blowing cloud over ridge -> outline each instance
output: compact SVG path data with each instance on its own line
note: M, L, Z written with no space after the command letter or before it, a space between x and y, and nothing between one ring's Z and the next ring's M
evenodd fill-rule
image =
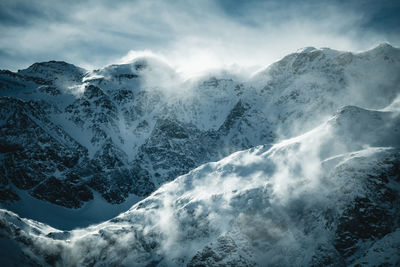
M400 43L398 10L400 5L392 1L300 1L227 1L223 0L209 1L82 1L27 1L23 0L11 1L7 0L0 3L0 31L3 37L0 42L0 68L14 70L24 68L34 62L54 59L67 61L90 69L117 62L137 53L151 53L167 59L169 63L179 71L191 75L214 68L243 68L251 72L269 64L300 47L312 46L354 51L366 50L383 41L389 42L397 47Z

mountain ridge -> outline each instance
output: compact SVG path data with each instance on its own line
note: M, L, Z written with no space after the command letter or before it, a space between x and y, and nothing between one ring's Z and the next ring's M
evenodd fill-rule
M237 264L247 266L257 266L267 264L286 266L348 266L385 264L392 267L398 264L400 259L394 251L400 247L397 238L400 225L399 211L400 195L400 151L399 143L400 111L390 112L371 110L350 106L340 110L329 120L305 134L273 145L263 145L234 153L217 162L207 163L172 181L163 185L147 198L133 205L131 209L108 221L85 228L69 231L61 231L28 219L21 219L10 211L0 210L0 232L4 242L11 242L16 249L6 259L20 258L20 264L63 265L87 265L92 263L105 265L144 266L151 264L159 266L208 266ZM370 132L371 127L377 131Z
M144 67L143 59L124 65L111 65L97 71L88 72L71 64L54 61L38 63L16 73L0 71L0 90L2 98L2 113L11 105L8 109L35 119L29 124L41 141L17 138L18 134L28 132L27 124L16 124L9 119L8 114L1 114L1 142L10 146L24 149L2 154L1 184L2 206L11 207L7 202L14 201L16 194L9 185L13 184L37 198L69 208L79 208L93 196L92 191L100 193L109 203L122 203L130 196L145 197L161 185L208 161L216 161L236 151L274 142L303 133L313 128L330 116L342 105L353 105L375 109L384 108L394 101L399 91L400 50L389 45L383 45L362 53L341 52L328 49L310 49L291 54L245 81L237 80L233 74L229 78L210 75L188 82L182 82L163 67ZM71 138L81 150L78 161L64 162L62 157L48 158L45 146L41 148L34 144L58 142L56 136L69 136L59 144L57 150L73 156L77 152L62 143ZM50 193L60 187L73 188L73 194L80 195L82 191L86 193L72 202L65 201L62 194ZM117 71L115 77L102 76L102 70L117 69L123 66L124 74ZM28 158L45 158L39 165ZM4 96L19 100L21 104L13 104ZM21 187L19 180L33 187ZM10 135L10 129L16 126L14 135ZM21 171L9 173L5 169ZM38 180L36 172L40 173L42 178ZM381 69L376 75L376 65ZM40 190L36 189L39 184L43 185ZM155 65L155 60L147 63Z

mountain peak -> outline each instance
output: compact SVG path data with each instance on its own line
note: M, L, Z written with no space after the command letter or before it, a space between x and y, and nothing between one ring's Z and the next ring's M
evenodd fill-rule
M22 70L18 70L18 74L31 77L36 77L44 79L53 79L62 76L67 77L74 78L74 80L78 80L85 74L86 70L69 63L63 61L59 61L51 60L51 61L35 63L27 68Z
M311 46L309 47L304 47L297 50L296 53L308 53L312 51L317 50L315 47L311 47Z
M69 63L62 61L51 60L51 61L42 62L38 62L33 64L27 68L22 70L18 70L18 73L32 72L36 72L46 70L51 70L55 71L60 70L65 70L72 69L84 71L85 70L81 68Z
M400 55L400 49L397 48L388 43L384 42L386 43L382 43L373 48L362 53L362 54L381 55L388 55L388 56L396 54Z
M115 78L119 79L123 77L130 79L135 78L146 76L146 75L151 73L152 76L164 76L166 75L173 76L176 74L174 69L166 63L159 59L154 57L148 56L138 57L127 63L119 64L112 64L102 68L94 70L88 74L85 80L97 79L98 78L115 79Z
M394 49L394 47L390 44L388 42L384 42L380 44L374 49Z

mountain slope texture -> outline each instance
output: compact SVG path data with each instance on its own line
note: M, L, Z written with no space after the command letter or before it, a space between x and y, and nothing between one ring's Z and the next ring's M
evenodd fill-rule
M98 70L88 71L67 63L55 61L36 63L25 70L0 72L0 245L0 259L6 265L113 266L400 266L400 50L387 44L359 54L328 49L307 48L287 56L249 78L223 71L184 81L172 68L154 58L139 58L128 64L108 66ZM74 216L68 223L61 216L53 216L62 212ZM102 215L96 214L109 209L109 213Z

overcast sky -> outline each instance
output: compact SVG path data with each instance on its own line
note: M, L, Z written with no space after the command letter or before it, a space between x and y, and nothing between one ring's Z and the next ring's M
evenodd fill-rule
M395 46L400 46L400 1L361 1L331 1L315 0L301 1L279 0L268 1L250 0L236 1L232 0L164 1L90 0L86 1L70 0L66 1L44 0L0 0L0 69L18 70L38 61L63 60L89 69L100 67L107 64L127 61L134 56L145 54L154 54L164 58L169 64L184 72L195 73L209 68L232 67L263 67L302 47L311 46L356 51L366 50L382 42L388 42Z

